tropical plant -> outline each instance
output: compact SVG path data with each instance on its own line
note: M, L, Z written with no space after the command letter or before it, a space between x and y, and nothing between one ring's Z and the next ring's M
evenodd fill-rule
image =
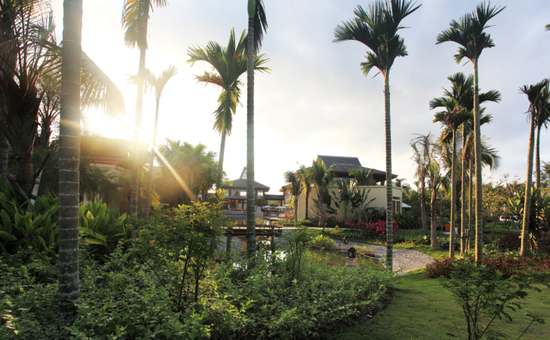
M329 193L328 186L332 184L335 176L333 169L334 165L327 168L323 160L319 158L319 159L313 161L311 168L311 180L316 189L317 195L317 199L313 199L314 203L314 213L319 220L318 226L322 226L324 231L326 226L329 214L329 209L331 201L331 197Z
M284 175L285 182L287 183L286 188L286 192L293 197L295 202L294 207L295 227L297 227L299 198L302 192L302 185L301 180L297 174L291 171L286 171Z
M177 69L175 66L171 65L157 77L149 71L147 73L146 84L152 88L155 92L156 106L153 133L151 144L151 150L149 158L149 165L147 181L146 198L145 208L143 215L146 222L148 222L151 203L151 194L152 190L153 174L155 153L158 152L156 148L156 141L158 124L160 100L164 88L170 79L177 74Z
M450 135L451 141L451 196L452 198L450 223L451 227L450 242L454 245L456 211L457 201L456 165L457 141L457 133L460 126L465 124L470 117L470 113L473 108L473 76L467 78L460 72L448 77L452 85L450 90L444 90L444 97L435 98L430 101L430 109L444 108L446 110L435 113L434 123L439 121L446 129L440 138L443 143ZM500 94L496 91L490 91L490 92L479 94L479 102L492 101L496 102L500 101ZM461 250L464 251L464 223L461 224ZM450 257L454 257L454 247L450 247ZM464 188L464 182L462 179L460 187ZM463 134L463 146L465 146L465 137ZM461 221L464 222L464 215L462 215ZM464 178L465 171L462 172Z
M427 146L429 149L428 155L429 163L427 170L431 192L430 206L431 232L431 246L432 250L439 250L440 247L437 236L437 195L440 188L448 185L446 177L442 174L440 160L441 148L432 142L430 136L427 136Z
M430 164L430 133L427 135L420 135L411 141L411 146L413 149L413 154L412 159L416 166L416 169L414 177L418 180L418 185L420 189L420 201L421 211L422 229L427 232L428 230L426 219L425 194L426 177L428 176L428 168Z
M393 238L392 227L393 217L392 204L393 200L392 183L391 142L390 88L389 81L390 69L397 57L407 55L404 39L397 34L399 30L405 28L400 24L403 19L418 9L421 5L416 6L411 0L389 0L384 2L379 0L370 5L366 11L359 5L354 12L356 18L336 27L334 43L351 40L359 41L368 47L371 51L367 53L366 62L361 63L362 71L366 76L373 68L377 68L384 78L386 140L386 155L387 229L387 260L386 265L389 270L393 270Z
M146 79L146 68L145 63L146 53L148 46L147 41L148 33L147 33L150 14L154 7L163 7L167 5L167 0L125 0L123 5L122 22L123 29L125 29L124 36L125 43L128 47L133 48L137 46L140 52L137 87L134 135L134 146L136 150L139 149L139 145L142 116L142 107L144 88L144 83ZM130 215L137 214L138 210L138 176L139 164L136 157L134 157L134 163L132 166L132 180L130 206Z
M478 5L474 11L461 17L459 21L453 20L450 23L450 28L441 32L437 38L437 44L450 41L454 42L460 45L458 52L455 56L456 63L460 63L465 57L472 63L474 71L474 126L476 181L476 240L475 255L477 264L481 265L483 261L483 226L482 211L481 140L480 120L481 118L479 95L478 61L481 54L484 49L494 47L494 43L489 34L484 32L485 28L489 27L487 24L489 20L501 12L506 7L491 7L484 2Z
M206 146L200 143L195 146L185 142L182 144L178 141L167 139L167 144L159 146L159 151L162 156L161 169L161 175L173 179L176 188L171 188L174 190L181 190L177 189L178 185L188 198L196 201L199 192L204 192L212 188L215 183L215 176L217 165L214 159L216 154L206 150Z
M191 47L188 52L189 58L187 62L193 66L196 61L204 61L210 64L214 72L206 72L200 76L195 76L196 81L221 87L222 91L218 99L218 107L214 112L214 129L221 134L221 141L219 159L219 165L216 183L217 187L221 188L226 136L231 135L232 125L232 115L236 114L236 109L240 102L240 96L241 92L240 87L242 83L239 79L241 75L247 71L246 38L246 31L242 33L240 39L236 42L234 29L232 29L227 47L221 47L218 43L211 41L204 48L198 47ZM268 61L264 56L256 54L254 60L254 69L261 72L268 71L268 68L261 66Z
M355 179L356 185L361 186L365 186L372 185L373 179L373 177L372 170L367 168L361 168L359 169L354 169L349 172L349 175Z
M330 209L330 211L337 214L338 220L344 223L352 221L362 222L362 211L368 208L369 204L376 199L375 198L368 200L368 195L370 192L370 188L367 192L366 188L360 189L357 184L357 182L351 182L345 178L338 182L338 194L331 192L332 196L332 201L335 205L335 209Z
M309 196L311 192L312 186L311 172L311 168L308 168L303 165L300 165L300 167L297 172L300 179L303 187L303 191L305 191L305 220L309 219Z
M530 212L532 179L533 157L535 134L535 130L537 123L537 117L541 111L541 116L546 114L548 107L549 79L545 79L534 85L529 86L525 85L520 89L521 92L527 95L530 105L528 110L530 122L530 129L528 149L527 172L525 189L524 212L523 216L522 239L522 244L520 253L523 257L527 255L528 236L530 221Z
M250 259L254 258L256 253L255 230L255 199L254 162L254 76L255 58L261 46L263 35L266 31L268 26L264 7L263 0L248 0L247 10L248 14L247 55L247 233L246 237L247 241L247 254ZM255 265L252 261L251 266Z
M12 180L18 192L25 198L34 195L38 184L35 179L40 175L40 171L34 171L32 163L32 155L37 134L38 119L42 102L48 98L46 93L52 94L58 92L61 81L62 57L62 48L57 44L54 33L53 15L48 5L49 1L27 1L1 0L0 5L1 20L3 27L0 38L0 43L10 48L4 48L0 54L0 96L4 98L4 104L0 109L0 120L5 124L0 124L0 129L9 142L17 159L16 178L17 184ZM81 51L80 72L83 86L79 88L83 99L80 106L95 105L103 106L105 110L112 113L123 112L123 102L121 94L114 83ZM44 120L43 132L50 129Z

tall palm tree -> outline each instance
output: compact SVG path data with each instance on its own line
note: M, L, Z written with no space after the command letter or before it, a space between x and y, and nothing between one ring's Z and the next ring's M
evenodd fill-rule
M391 146L390 86L389 77L391 67L397 57L407 55L404 39L396 33L404 27L400 25L403 19L418 9L421 5L416 6L411 0L389 0L383 2L379 0L369 5L367 12L359 5L355 10L356 19L344 22L336 27L334 43L350 40L359 41L368 47L371 51L367 52L366 62L361 63L363 72L366 76L373 68L377 68L384 77L386 148L386 178L387 219L386 223L387 231L387 252L386 265L389 270L393 270L393 217L392 204L393 200L392 181Z
M501 12L506 7L491 7L483 3L477 6L475 11L465 15L458 20L460 21L452 20L450 23L450 28L441 32L437 38L437 44L450 41L458 43L460 46L455 57L456 62L459 63L465 58L472 63L474 71L474 127L475 145L476 189L476 245L475 256L477 265L481 265L483 261L483 243L482 192L481 159L481 142L479 90L478 61L481 54L484 49L494 47L494 43L489 34L484 32L485 28L489 27L487 24L489 20Z
M297 170L298 175L303 187L303 191L305 191L305 219L309 219L309 196L311 192L312 185L311 174L311 168L308 168L303 165L300 165L300 167L298 171Z
M125 29L124 36L124 41L128 47L133 48L137 46L140 52L136 103L134 135L134 146L135 150L139 150L139 145L142 116L142 107L144 87L144 83L146 76L146 69L145 65L146 53L148 47L147 42L147 37L148 23L150 16L150 12L155 6L160 8L167 5L167 0L125 0L123 5L122 22L123 29ZM138 162L137 157L134 157L134 163L132 166L132 179L130 209L130 214L137 214L138 210Z
M238 42L236 41L234 29L232 29L227 47L222 47L216 42L209 42L204 48L198 47L191 47L188 52L189 59L188 62L192 65L198 61L204 61L210 64L216 73L205 72L204 75L194 77L197 81L221 87L222 91L218 99L218 107L213 114L215 116L214 125L214 129L221 134L221 140L219 160L219 166L216 183L217 187L221 187L226 136L231 135L232 125L232 117L236 112L237 105L240 104L240 96L241 92L240 87L242 83L239 79L241 75L247 71L246 38L246 33L244 30ZM255 55L254 66L254 70L263 72L270 70L262 65L269 61L262 55Z
M464 125L471 117L470 113L473 109L473 76L466 77L460 72L448 77L452 85L450 90L444 89L444 97L435 98L430 101L430 109L442 108L446 111L436 112L434 122L439 122L443 124L447 130L442 135L442 141L450 136L451 140L451 160L450 164L451 172L451 215L450 220L451 224L450 243L454 244L457 197L456 166L457 134L459 127ZM493 90L479 95L480 104L487 101L492 101L496 102L500 101L500 93ZM464 245L464 213L461 217L461 250L463 253ZM461 168L462 177L461 186L464 189L464 168ZM454 257L454 247L450 247L449 252L450 258ZM465 144L465 139L463 134L463 144ZM462 166L465 166L463 161ZM463 214L465 209L462 209Z
M525 85L519 89L520 91L528 96L529 103L530 123L530 128L528 152L527 170L525 192L524 210L522 233L522 243L520 253L521 256L526 256L527 252L530 216L530 211L532 180L533 157L535 134L535 130L537 123L537 114L546 110L547 108L548 97L547 96L549 84L549 79L543 79L542 81L534 85L529 86Z
M254 71L255 63L252 62L255 56L261 47L263 35L268 27L264 7L263 0L248 0L248 24L247 47L247 61L248 65L247 70L247 234L246 238L247 242L247 254L250 259L254 258L256 253L255 218L255 193L254 170ZM253 261L250 265L254 266Z
M298 176L296 172L290 171L284 172L284 179L287 184L286 189L287 193L288 193L294 197L294 201L295 227L297 227L297 216L298 211L299 197L302 192L302 179Z
M431 157L430 152L431 148L430 144L431 140L430 132L428 135L420 135L411 142L411 146L414 152L412 157L413 161L416 165L415 177L418 181L420 190L421 210L421 215L422 227L424 231L428 231L426 219L425 194L425 189L426 179L428 175L428 168L431 162Z
M78 221L79 211L79 176L80 140L80 78L82 15L82 0L64 0L64 7L62 61L61 100L61 115L59 157L59 171L64 175L60 176L59 189L59 200L58 243L59 247L58 308L60 317L68 323L72 323L76 315L76 305L79 301L79 270L78 257L79 227Z
M146 194L146 202L144 214L144 219L148 222L151 203L151 196L154 165L154 159L156 151L156 142L158 123L160 99L164 88L170 79L177 74L177 68L171 64L158 78L149 72L147 78L147 84L151 85L154 89L155 93L156 105L154 126L151 144L151 150L149 158L149 167Z
M538 191L541 185L541 175L540 152L540 133L542 127L548 128L548 126L550 119L550 92L548 87L544 87L540 94L539 107L537 110L536 121L536 132L535 159L536 181L535 187Z

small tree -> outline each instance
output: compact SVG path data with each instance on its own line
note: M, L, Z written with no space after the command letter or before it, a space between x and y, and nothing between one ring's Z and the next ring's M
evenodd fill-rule
M297 216L299 201L299 197L302 192L302 183L300 179L295 172L287 171L284 175L285 181L287 184L286 189L287 193L293 196L295 200L294 208L295 222L295 227L297 227Z

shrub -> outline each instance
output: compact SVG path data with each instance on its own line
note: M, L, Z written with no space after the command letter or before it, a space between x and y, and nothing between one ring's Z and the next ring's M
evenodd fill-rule
M521 246L521 242L520 235L516 233L511 233L499 239L498 243L500 248L503 250L518 250Z
M338 246L333 239L323 235L318 235L318 236L314 238L312 242L312 246L318 247L320 248L331 249L338 248Z
M491 258L485 257L483 263L489 270L501 272L505 279L514 275L519 275L523 276L540 272L547 272L547 275L550 275L550 258L546 257L501 257ZM426 267L426 276L430 278L445 277L449 278L453 268L458 268L466 262L470 263L474 263L474 258L462 259L454 259L446 258L442 260L435 260Z
M363 238L384 238L386 233L386 221L379 221L374 223L356 222L350 221L346 223L346 227L361 232ZM393 222L393 230L394 234L398 229L398 226L395 220Z

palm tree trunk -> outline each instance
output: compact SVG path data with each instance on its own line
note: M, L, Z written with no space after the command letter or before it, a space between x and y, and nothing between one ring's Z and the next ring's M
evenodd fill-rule
M470 157L469 162L469 189L468 194L469 192L468 206L469 210L468 215L469 235L468 246L468 251L471 250L472 241L474 240L474 233L471 231L473 230L472 221L473 212L472 210L473 206L472 202L473 202L473 162L472 157Z
M31 194L34 182L34 176L32 160L32 155L30 151L23 154L19 154L17 158L16 174L16 178L17 182L27 197ZM27 199L24 196L23 199Z
M477 60L473 58L472 62L474 67L474 99L475 115L474 126L475 140L475 154L476 194L476 211L475 215L476 227L476 238L475 257L476 265L483 265L483 229L482 200L482 175L481 152L480 112L479 94L478 79L478 67Z
M61 117L60 132L59 161L59 214L58 223L59 227L58 238L59 252L58 301L59 315L65 322L72 324L76 315L76 305L79 301L79 265L78 261L79 223L79 171L80 149L80 75L81 53L82 7L82 0L64 0L64 21L62 57L62 89L60 119Z
M392 181L391 140L391 126L390 103L389 71L385 77L385 88L384 92L385 98L385 122L386 166L386 198L387 202L386 227L387 240L386 253L386 266L387 270L392 271L393 269L393 211L392 207L393 199Z
M146 76L145 60L146 58L146 46L140 46L140 54L138 74L137 94L136 101L135 121L134 132L134 143L132 171L131 172L132 178L130 194L131 194L130 207L130 214L134 215L138 213L139 181L139 165L141 161L139 156L141 155L140 149L140 137L142 122L142 110L144 81ZM146 6L144 17L148 18L149 6ZM144 35L147 36L147 25L144 26Z
M247 241L247 253L251 266L255 266L256 246L255 219L255 194L254 171L254 54L254 25L255 1L249 0L248 40L247 57L247 62L248 66L247 73L247 233L246 237ZM252 10L250 3L254 2Z
M223 129L221 139L220 151L218 169L216 184L217 189L221 189L222 181L223 166L225 149L225 145L226 133L225 129Z
M466 246L465 242L466 216L465 204L466 202L466 195L465 191L466 185L466 153L465 155L466 149L466 123L463 123L462 138L462 158L461 181L462 185L461 192L461 224L460 233L461 237L460 242L461 252L462 256L465 252Z
M434 187L432 190L431 199L431 249L434 250L439 250L440 246L437 237L436 213L436 201L437 191Z
M427 232L428 230L426 218L425 197L425 182L424 178L418 180L420 180L420 190L421 210L421 214L422 228L424 232Z
M150 155L149 160L149 167L147 183L146 196L146 202L144 214L144 218L147 224L148 224L150 212L151 202L152 183L153 179L154 163L154 158L156 145L156 141L158 125L159 111L160 95L158 95L156 99L156 106L154 126L152 140L152 146Z
M522 230L522 238L520 254L522 256L526 256L528 248L528 243L530 216L531 191L532 183L533 154L535 127L535 122L534 111L531 114L531 123L529 139L528 159L527 166L524 209L523 223Z
M7 177L8 169L8 150L9 146L8 141L2 132L0 130L0 176L2 176L5 185L7 185L8 181L6 175Z
M541 183L541 177L540 156L540 137L541 125L537 123L536 147L535 153L536 167L536 187L537 191L540 187Z
M306 188L305 206L305 219L309 219L309 200L310 188Z
M455 238L455 226L456 204L456 151L456 128L453 128L452 131L453 135L452 140L452 158L451 167L452 165L451 174L451 196L450 229L449 256L450 258L454 258L455 248L454 250Z

